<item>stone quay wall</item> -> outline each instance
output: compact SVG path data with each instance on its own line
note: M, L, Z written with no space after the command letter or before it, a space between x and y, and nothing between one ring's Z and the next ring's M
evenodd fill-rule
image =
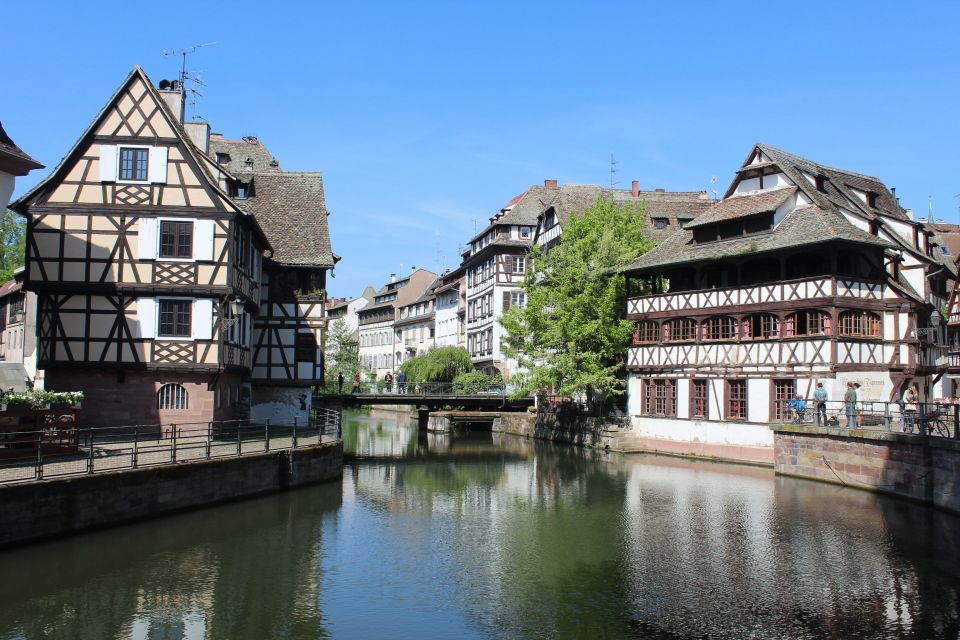
M339 442L234 457L32 482L0 487L0 547L63 536L87 530L165 515L175 512L339 478L343 470L343 445Z
M956 513L960 513L960 441L946 438L859 430L831 431L811 426L785 425L774 431L775 471L779 474L812 479L885 493L926 503Z
M589 447L618 449L619 424L612 418L603 418L579 416L561 416L556 413L504 412L493 422L493 431L517 435L532 438Z

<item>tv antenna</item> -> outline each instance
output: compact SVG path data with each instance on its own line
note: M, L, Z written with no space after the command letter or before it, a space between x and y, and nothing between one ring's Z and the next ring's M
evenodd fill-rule
M617 182L615 181L616 167L617 162L615 160L613 153L610 153L610 189L612 190L616 188Z
M181 91L185 92L189 91L191 95L190 101L192 118L196 119L196 109L198 97L202 97L202 93L195 87L199 86L205 86L201 75L202 71L191 72L187 68L187 56L195 52L199 49L217 44L216 42L210 42L174 50L163 50L161 54L165 57L175 56L179 55L181 59L180 81ZM188 90L187 85L188 79L192 85Z
M711 176L709 181L711 186L711 190L713 194L715 200L718 199L718 191L716 190L717 176Z

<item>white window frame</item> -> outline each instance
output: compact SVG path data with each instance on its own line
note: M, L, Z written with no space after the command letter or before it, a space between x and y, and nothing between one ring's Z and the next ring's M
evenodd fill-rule
M526 274L526 258L523 256L512 256L512 273L521 274Z
M155 148L149 145L127 144L116 144L116 178L115 182L118 184L150 184L150 162L151 152ZM122 149L146 149L148 153L147 158L147 176L145 180L139 180L121 179L121 171Z

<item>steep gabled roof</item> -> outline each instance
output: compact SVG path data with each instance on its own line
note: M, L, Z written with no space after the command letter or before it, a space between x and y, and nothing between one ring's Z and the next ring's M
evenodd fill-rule
M761 192L755 195L730 197L715 204L700 216L685 226L691 229L721 222L737 219L775 210L783 204L796 192L798 188L790 186Z
M274 249L271 259L277 264L292 266L333 267L338 258L332 253L325 204L321 173L303 172L276 172L253 174L254 194L243 201L243 206L255 216L262 226Z
M19 148L5 131L0 122L0 170L18 176L24 176L30 171L36 169L43 168L42 164L35 160Z
M240 139L228 139L217 133L212 133L210 139L210 156L212 160L234 175L239 177L245 174L279 172L281 168L277 160L255 136L245 136ZM218 162L218 153L222 159Z

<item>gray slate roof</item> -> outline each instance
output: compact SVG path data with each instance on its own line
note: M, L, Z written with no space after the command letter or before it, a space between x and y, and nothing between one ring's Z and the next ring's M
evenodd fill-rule
M241 139L228 139L217 133L211 133L209 148L209 157L216 162L218 154L226 154L228 159L219 163L228 172L241 178L245 174L281 171L279 163L259 140L252 136L247 136Z
M716 223L754 215L775 210L783 204L797 191L797 187L786 187L762 192L755 195L730 197L713 205L702 215L687 225L688 228L694 228Z
M26 175L29 171L34 169L43 168L43 165L38 162L20 149L3 129L2 123L0 123L0 164L14 175Z
M622 269L625 272L711 260L715 260L738 255L765 253L791 247L811 246L839 240L843 240L881 247L892 247L889 243L850 224L840 212L809 205L798 207L786 216L773 231L730 240L694 244L692 240L693 231L685 228L674 233L653 249Z
M321 173L310 172L288 172L272 171L253 174L254 195L238 203L253 214L263 229L273 249L272 261L282 265L318 267L334 267L335 258L331 248Z

